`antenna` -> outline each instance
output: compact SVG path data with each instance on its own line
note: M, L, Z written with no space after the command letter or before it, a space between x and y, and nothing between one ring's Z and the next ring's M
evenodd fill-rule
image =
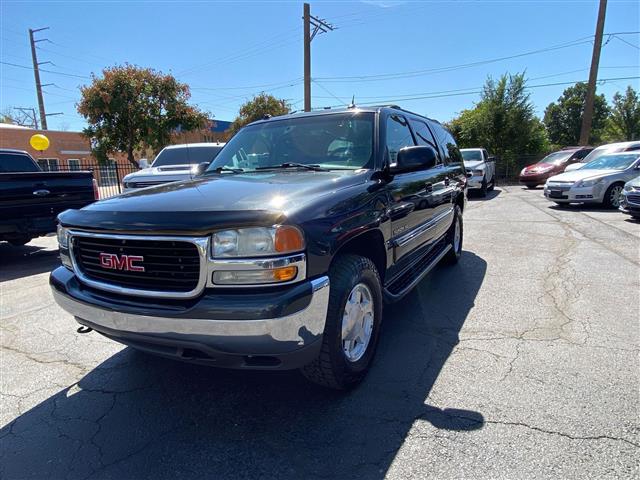
M356 107L355 102L355 93L352 97L352 101L351 102L348 106L347 108L352 109Z

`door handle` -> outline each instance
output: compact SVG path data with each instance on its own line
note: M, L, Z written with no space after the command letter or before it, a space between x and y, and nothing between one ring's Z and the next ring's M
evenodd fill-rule
M33 194L34 195L42 197L45 196L49 195L51 192L48 190L44 189L40 189L32 192Z

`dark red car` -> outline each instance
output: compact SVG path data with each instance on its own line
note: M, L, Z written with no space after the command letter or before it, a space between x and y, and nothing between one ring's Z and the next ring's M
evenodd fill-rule
M575 163L581 161L587 154L593 150L593 147L567 147L562 150L549 154L537 163L525 167L521 172L519 178L520 183L525 185L528 188L534 188L539 185L543 185L549 177L562 173L569 164Z

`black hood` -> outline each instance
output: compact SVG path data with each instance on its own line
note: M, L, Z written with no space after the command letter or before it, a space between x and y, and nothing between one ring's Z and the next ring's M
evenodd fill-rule
M202 232L229 226L258 225L271 225L282 221L288 216L309 203L345 188L364 183L369 179L370 172L335 171L329 172L301 171L267 171L251 173L212 175L193 180L176 182L132 192L94 203L80 210L69 210L60 216L61 223L66 226L73 226L97 230L187 232Z

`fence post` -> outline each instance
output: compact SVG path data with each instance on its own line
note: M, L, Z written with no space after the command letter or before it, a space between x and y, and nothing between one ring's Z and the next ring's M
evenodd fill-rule
M115 168L116 177L117 183L117 188L118 194L122 193L121 186L121 181L119 173L118 163L117 160L114 162Z

